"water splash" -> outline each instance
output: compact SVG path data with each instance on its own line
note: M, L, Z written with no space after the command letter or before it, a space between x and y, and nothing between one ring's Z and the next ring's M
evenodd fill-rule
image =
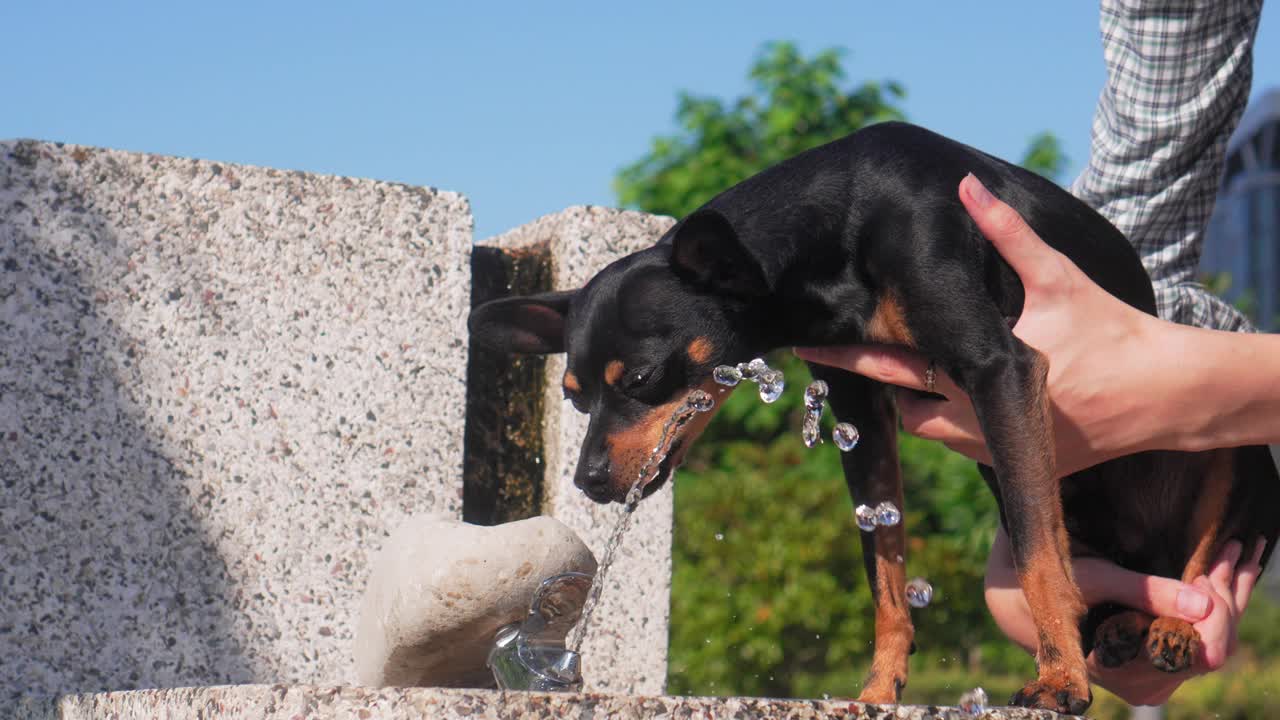
M876 521L879 526L886 527L891 527L897 525L901 520L901 513L894 503L887 501L879 503L875 510Z
M763 359L757 357L746 363L739 363L736 369L741 373L743 379L758 382L760 375L770 369Z
M714 398L707 392L695 389L685 399L663 426L659 441L641 469L626 496L623 507L624 511L609 538L578 622L566 643L566 647L575 652L579 652L591 619L604 587L606 576L613 562L622 537L631 523L635 510L642 498L644 487L657 476L680 429L699 413L709 411L715 407Z
M779 370L770 368L766 370L758 375L759 395L762 401L766 403L772 403L778 400L781 396L785 388L785 378L783 373Z
M928 606L932 600L933 592L932 586L923 578L917 577L908 582L906 589L906 597L909 604L915 608L923 608Z
M855 518L857 526L864 532L871 532L875 530L878 524L876 510L866 505L858 505L855 510Z
M962 714L967 717L978 717L985 713L988 705L988 696L983 688L979 687L968 691L963 694L958 702L958 706Z
M713 371L713 378L716 383L729 387L733 387L739 384L743 379L743 374L741 370L734 366L722 365L716 367Z
M865 532L872 532L878 527L891 527L900 523L902 518L901 512L893 502L883 501L874 508L864 504L858 505L855 509L855 520L858 527Z
M802 425L802 439L807 448L813 448L822 442L820 430L821 419L825 403L829 390L827 383L821 380L814 380L806 389L804 394L805 414Z
M829 393L829 385L821 379L812 381L807 387L804 394L804 400L806 409L811 410L821 410L826 400Z
M835 445L843 452L847 452L856 447L860 438L859 432L856 427L849 423L838 423L834 428L832 434L832 439Z
M740 363L736 366L722 365L713 369L713 379L719 384L732 387L745 380L757 383L761 400L766 403L772 403L780 398L785 388L785 377L781 370L770 368L762 358L755 358L746 363Z

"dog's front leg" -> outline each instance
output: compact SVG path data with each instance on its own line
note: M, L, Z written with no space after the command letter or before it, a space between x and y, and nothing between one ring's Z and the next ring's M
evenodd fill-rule
M813 375L829 383L831 408L839 421L853 423L860 431L860 443L855 449L842 455L843 468L854 505L865 504L874 507L885 500L903 508L903 491L897 452L897 413L889 389L864 378L827 367L811 365ZM914 632L905 593L905 561L906 551L904 522L861 534L865 569L875 604L875 646L872 666L858 699L863 702L884 704L899 702L908 677L908 658L912 647Z

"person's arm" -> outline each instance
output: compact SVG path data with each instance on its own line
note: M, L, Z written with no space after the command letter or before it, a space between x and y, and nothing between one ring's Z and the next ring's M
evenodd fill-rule
M1252 54L1262 0L1221 0L1182 4L1165 0L1101 0L1100 27L1107 73L1093 120L1088 164L1070 191L1110 220L1135 247L1152 279L1160 317L1170 321L1224 330L1252 329L1241 314L1195 282L1205 233L1223 174L1226 147L1248 101L1252 74Z
M1013 333L1049 358L1049 386L1060 477L1119 456L1152 449L1193 451L1250 444L1280 443L1280 336L1222 332L1173 324L1133 309L1097 286L1067 258L1045 244L1012 208L992 197L976 178L968 175L960 185L959 197L981 230L1021 278L1025 291L1024 309ZM933 388L948 400L931 400L914 393L899 393L904 430L937 441L980 462L990 462L978 422L968 398L939 368ZM903 348L864 345L858 346L795 349L801 358L850 370L880 381L918 390L924 389L927 360Z

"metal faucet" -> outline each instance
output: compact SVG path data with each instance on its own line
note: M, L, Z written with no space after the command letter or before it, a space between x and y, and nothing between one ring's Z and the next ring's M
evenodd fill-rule
M580 654L565 647L565 637L579 618L592 582L592 576L582 573L572 572L549 577L543 581L533 595L528 616L523 621L506 625L498 631L486 664L492 671L499 688L506 690L558 691L574 692L581 689Z

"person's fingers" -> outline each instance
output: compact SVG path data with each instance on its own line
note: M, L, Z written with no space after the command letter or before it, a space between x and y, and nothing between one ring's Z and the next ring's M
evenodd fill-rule
M1019 276L1028 290L1048 284L1061 275L1064 257L1045 243L1013 208L994 197L971 172L959 184L960 200L981 231Z
M797 347L792 351L803 360L845 369L884 383L919 390L925 390L929 360L908 349L888 345L866 344L859 345L820 347ZM953 381L942 370L935 367L933 392L952 398L959 391Z
M1075 575L1086 603L1114 602L1143 611L1158 617L1177 617L1192 622L1201 621L1211 613L1213 602L1210 595L1199 588L1171 578L1147 575L1123 568L1109 561L1095 558L1086 558L1075 561Z
M1219 595L1232 602L1234 611L1234 594L1233 587L1236 568L1243 551L1242 543L1232 539L1223 548L1209 569L1208 578L1215 592Z
M1201 659L1202 671L1216 671L1224 665L1230 654L1232 636L1234 632L1234 614L1228 606L1230 602L1215 591L1214 585L1208 577L1201 576L1195 579L1194 585L1201 590L1212 595L1214 607L1208 616L1202 621L1195 623L1195 628L1201 639Z
M936 400L905 389L897 391L896 400L903 429L910 434L926 439L942 442L952 449L982 462L989 462L989 455L986 451L984 439L971 406L964 395L959 395L957 400Z
M1236 610L1241 611L1247 607L1249 601L1257 580L1261 572L1261 559L1266 547L1266 540L1261 538L1256 545L1254 551L1248 561L1237 568L1234 584L1232 590L1234 597Z

